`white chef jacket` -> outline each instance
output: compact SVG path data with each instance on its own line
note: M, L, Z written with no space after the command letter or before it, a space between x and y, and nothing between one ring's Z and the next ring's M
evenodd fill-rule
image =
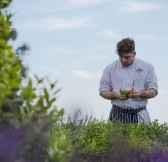
M131 65L127 67L124 67L119 60L116 61L107 66L104 70L101 78L100 83L99 93L100 93L105 90L110 90L114 92L119 92L121 88L121 90L131 90L133 86L133 81L134 83L134 89L137 90L144 90L152 88L156 90L157 94L158 92L157 78L156 76L154 68L152 64L137 58L135 58L135 59ZM146 106L148 101L147 99L137 98L130 98L126 100L121 100L115 99L111 100L111 103L120 107L125 108L134 108L134 109ZM139 117L139 121L143 121L148 122L150 121L149 114L147 111L148 110L144 110L139 113L138 119Z

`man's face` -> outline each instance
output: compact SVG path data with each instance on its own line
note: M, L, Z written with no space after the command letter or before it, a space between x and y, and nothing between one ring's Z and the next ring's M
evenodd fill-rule
M125 67L126 67L130 65L131 65L135 58L136 52L131 52L127 53L123 53L119 55L119 60L120 58L121 64Z

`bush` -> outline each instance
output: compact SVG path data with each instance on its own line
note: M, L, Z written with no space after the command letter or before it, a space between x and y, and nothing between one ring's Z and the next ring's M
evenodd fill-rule
M14 52L12 47L8 43L10 39L16 38L16 33L12 26L11 19L12 15L6 11L6 7L10 4L12 0L1 0L0 3L0 69L1 67L0 76L0 128L1 132L0 139L0 161L5 162L11 161L15 162L25 162L30 161L32 162L43 161L47 162L50 158L50 154L48 154L49 142L49 133L53 126L59 119L64 113L63 109L58 110L57 106L55 106L55 102L57 98L57 93L61 90L56 88L56 82L51 83L47 78L39 78L35 75L34 78L30 78L25 72L23 76L24 68L22 64L21 60L18 54Z
M99 121L94 119L87 122L89 123L83 122L76 126L76 123L71 123L71 126L68 125L68 129L74 129L68 131L70 134L72 143L73 150L73 154L72 161L76 161L95 162L100 161L98 162L111 161L122 161L126 162L133 161L137 162L142 161L147 161L151 162L160 161L168 161L168 144L167 140L168 130L167 132L168 126L166 123L160 125L157 120L147 125L142 123L141 125L135 124L130 124L126 125L121 123L115 122L109 122Z

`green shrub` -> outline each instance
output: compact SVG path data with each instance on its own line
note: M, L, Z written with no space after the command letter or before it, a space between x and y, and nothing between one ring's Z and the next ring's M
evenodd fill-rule
M137 162L142 161L159 161L168 160L168 149L167 134L168 124L159 124L157 120L147 125L143 123L139 125L137 124L130 124L126 125L121 123L115 122L105 122L94 119L88 122L82 123L78 125L71 123L71 128L68 124L68 131L70 133L72 143L73 151L73 161L85 161L90 162L98 161L102 162L107 161L124 161L126 162L133 161ZM73 129L73 131L69 130L69 129Z
M50 148L50 131L54 125L62 116L64 112L62 108L60 111L56 105L55 107L55 102L57 99L57 93L61 90L56 87L56 82L51 82L46 78L38 78L36 75L34 78L30 78L26 73L23 76L23 68L21 60L19 57L19 55L14 52L12 47L8 43L10 39L14 39L16 37L16 33L12 26L11 17L13 16L7 12L6 7L10 4L12 0L1 0L0 3L0 70L0 128L1 132L0 139L0 161L12 161L16 162L23 161L29 161L33 162L42 161L48 162L51 158L51 157L47 150Z
M66 162L70 161L72 154L73 151L71 150L73 149L72 146L69 131L68 133L68 129L66 129L66 127L63 123L61 124L57 123L52 129L50 132L49 145L48 149L49 157L49 161L54 162Z

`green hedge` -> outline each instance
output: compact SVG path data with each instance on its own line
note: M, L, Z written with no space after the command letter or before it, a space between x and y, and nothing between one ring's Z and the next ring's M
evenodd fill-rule
M167 123L161 124L156 120L151 123L147 125L143 123L139 125L135 124L131 124L125 125L120 123L114 122L105 122L94 119L86 123L79 123L81 124L72 123L62 124L63 129L67 128L66 129L66 135L68 132L70 138L72 151L71 154L71 159L68 161L83 161L94 162L101 161L99 162L108 161L135 161L133 162L146 161L157 162L168 161L168 127Z

